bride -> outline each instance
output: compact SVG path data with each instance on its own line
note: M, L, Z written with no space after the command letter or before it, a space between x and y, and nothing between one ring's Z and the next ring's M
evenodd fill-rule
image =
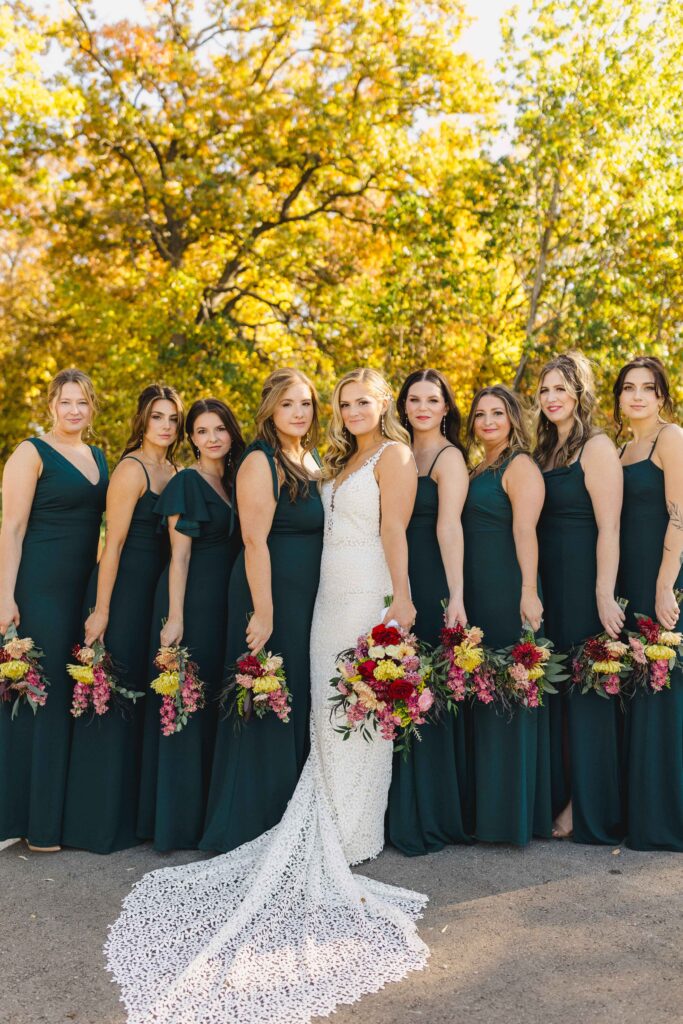
M311 1020L424 966L429 952L414 926L427 897L351 873L349 866L377 856L383 847L385 814L391 773L392 745L378 737L368 744L358 733L344 741L335 733L328 702L336 655L381 619L384 595L394 596L383 618L409 628L416 617L408 589L406 529L415 497L417 476L405 433L396 419L388 385L374 369L357 369L342 377L335 389L322 496L326 516L320 582L311 629L311 674L312 678L311 751L294 794L280 823L257 839L211 860L151 872L140 880L126 899L105 947L109 968L120 985L130 1024L297 1024Z

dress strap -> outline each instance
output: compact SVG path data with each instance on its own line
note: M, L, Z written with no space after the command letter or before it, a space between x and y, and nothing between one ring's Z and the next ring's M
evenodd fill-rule
M581 446L578 452L577 457L575 461L580 464L586 444L589 439L586 439Z
M628 443L628 441L626 441L620 448L618 457L619 457L620 461L627 447Z
M397 445L398 441L386 440L377 450L367 461L366 465L370 465L374 467L382 454L387 447Z
M648 461L651 460L655 450L656 445L660 437L663 432L670 424L666 424L661 427L656 436L652 444L650 452L648 456Z
M149 475L147 470L142 460L138 458L133 455L128 455L120 460L121 462L129 460L136 461L140 465L144 472L147 483L147 491L151 493L151 483Z
M427 475L426 473L427 478L431 478L432 472L437 461L442 453L449 448L455 448L455 445L449 444L442 447L437 453L432 462L429 469Z
M316 447L311 453L314 460L319 468L323 469L323 462L321 457Z

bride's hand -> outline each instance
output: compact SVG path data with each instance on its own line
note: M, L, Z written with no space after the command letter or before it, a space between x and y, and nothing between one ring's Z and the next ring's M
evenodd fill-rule
M395 598L387 609L383 619L384 624L394 620L403 628L410 630L414 624L416 616L416 610L410 598Z

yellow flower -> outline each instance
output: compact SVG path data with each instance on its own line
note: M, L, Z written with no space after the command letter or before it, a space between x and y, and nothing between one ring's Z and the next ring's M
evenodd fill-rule
M274 675L266 675L255 680L253 687L253 692L256 694L265 694L276 691L280 688L280 682Z
M69 674L75 681L85 685L93 685L94 679L92 666L84 665L76 665L70 664L66 666Z
M608 660L606 661L596 661L593 665L593 671L598 674L618 674L623 668L621 662L614 660Z
M415 656L416 651L414 646L405 642L401 642L397 647L397 652L396 657L401 660L407 657Z
M151 682L151 688L160 695L165 696L171 696L176 694L179 688L179 673L176 671L163 672Z
M405 673L404 666L396 664L392 661L388 660L379 663L375 669L374 676L377 680L382 680L387 681L403 677Z
M676 656L676 652L673 648L660 644L656 644L652 645L647 645L645 648L646 657L650 660L670 660Z
M454 648L453 652L455 665L466 672L471 673L479 667L484 660L484 655L482 650L478 647L473 647L468 641L464 641L459 645Z
M11 679L16 681L24 678L30 666L25 662L17 660L12 660L7 662L0 664L0 675L5 678Z
M542 678L544 675L544 670L540 664L528 669L528 676L529 680L536 680Z
M660 642L670 646L677 646L681 645L683 638L682 634L680 632L662 631L660 634Z

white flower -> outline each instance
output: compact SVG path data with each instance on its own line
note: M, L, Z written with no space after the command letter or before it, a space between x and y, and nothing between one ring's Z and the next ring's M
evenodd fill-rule
M386 652L384 646L370 646L368 652L368 658L374 660L378 660L384 657Z

